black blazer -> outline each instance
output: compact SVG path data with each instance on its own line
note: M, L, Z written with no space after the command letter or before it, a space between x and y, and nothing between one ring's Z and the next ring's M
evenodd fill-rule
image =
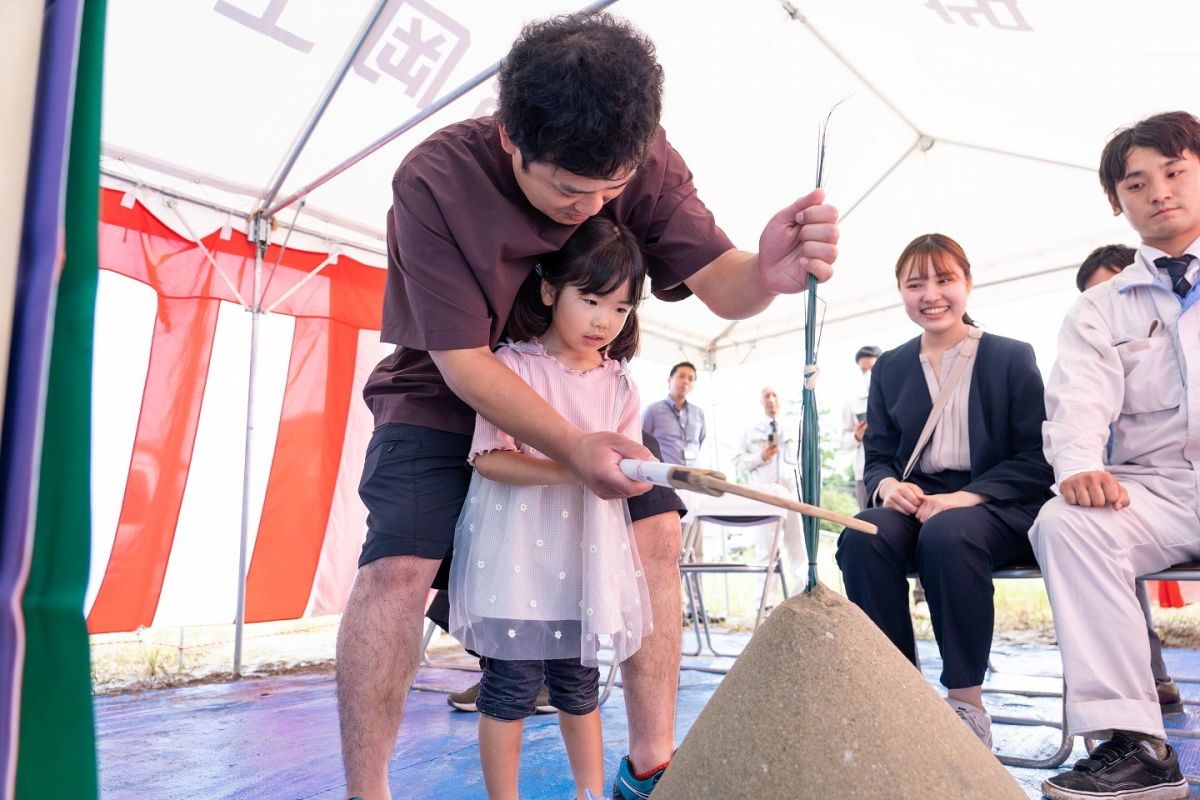
M918 462L908 480L930 494L966 490L993 498L989 505L1013 528L1026 531L1043 503L1050 498L1053 472L1043 456L1041 428L1045 418L1044 389L1032 347L1025 342L985 333L979 343L972 372L968 416L971 462L969 472L922 473ZM872 371L868 403L864 479L870 497L884 478L899 479L932 409L932 401L919 358L920 341L920 336L880 356Z

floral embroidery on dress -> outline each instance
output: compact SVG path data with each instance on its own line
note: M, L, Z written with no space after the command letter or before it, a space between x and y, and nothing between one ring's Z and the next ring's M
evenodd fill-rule
M621 661L636 651L651 628L650 604L644 580L624 501L605 501L579 486L514 486L491 481L475 472L460 519L451 569L451 631L470 648L487 657L510 661L577 657L590 667L598 662L598 649L604 641L614 641L613 659ZM585 373L573 372L545 352L539 342L502 346L496 355L531 385L554 408L571 408L567 397L585 396L597 401L564 415L583 430L622 430L624 425L639 418L636 391L631 392L622 366L610 361ZM472 454L497 450L543 455L511 436L497 444L495 427L472 441Z

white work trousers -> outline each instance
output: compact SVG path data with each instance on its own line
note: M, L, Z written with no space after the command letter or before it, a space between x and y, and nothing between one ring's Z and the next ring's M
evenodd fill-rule
M1131 505L1119 511L1068 505L1060 496L1045 504L1030 531L1031 542L1047 587L1063 663L1067 727L1072 734L1109 739L1113 730L1135 731L1163 738L1164 730L1151 669L1146 620L1135 593L1135 577L1200 558L1200 524L1195 510L1162 498L1124 475L1119 479L1129 492Z
M807 583L808 560L800 514L790 510L784 512L783 525L782 550L780 556L787 579L789 593L794 594ZM758 562L767 562L775 530L775 525L762 527L755 545L755 551ZM790 497L795 498L794 492Z
M798 513L790 510L784 512L782 546L780 557L787 580L789 593L794 593L807 582L808 562L801 518ZM795 483L785 478L778 482L766 483L752 482L751 487L761 491L765 491L794 500L798 498L798 490ZM757 561L766 563L776 528L772 525L761 528L755 543L755 552Z

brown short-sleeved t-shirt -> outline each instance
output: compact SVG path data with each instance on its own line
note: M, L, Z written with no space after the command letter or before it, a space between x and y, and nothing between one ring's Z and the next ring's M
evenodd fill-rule
M529 204L515 180L511 156L502 149L496 120L486 117L457 123L436 132L410 152L393 176L393 207L387 218L389 256L381 338L398 348L376 366L363 391L377 425L399 422L470 435L476 413L450 390L426 351L494 346L500 339L517 291L539 256L559 250L576 228L553 221ZM696 194L690 171L659 128L647 159L623 191L603 211L629 227L644 246L653 294L665 300L679 300L691 294L682 281L733 246Z

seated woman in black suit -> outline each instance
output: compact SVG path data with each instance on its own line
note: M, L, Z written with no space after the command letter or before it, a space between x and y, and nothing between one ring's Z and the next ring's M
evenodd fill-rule
M948 702L985 744L991 745L991 722L983 707L981 690L990 650L994 617L992 570L1013 562L1034 562L1026 532L1049 495L1053 475L1042 453L1041 425L1045 418L1042 381L1030 344L980 332L965 311L972 285L971 268L960 245L942 234L927 234L912 241L897 260L896 277L907 314L923 330L920 336L881 356L873 369L868 401L864 479L872 507L857 515L879 527L877 537L847 530L840 535L837 557L848 594L912 662L917 663L905 573L915 570L925 588L933 628L943 659L941 680L948 690ZM949 390L931 435L912 459L943 386Z

